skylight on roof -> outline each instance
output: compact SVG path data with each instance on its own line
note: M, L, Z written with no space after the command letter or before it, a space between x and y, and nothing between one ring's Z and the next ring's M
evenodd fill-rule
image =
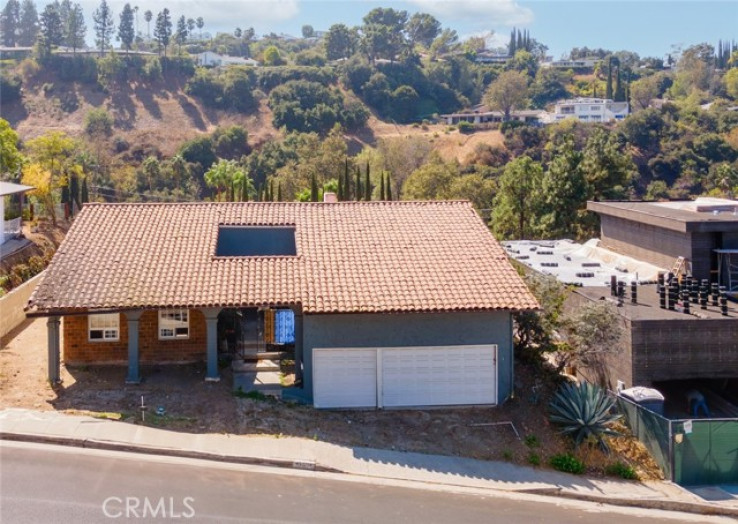
M216 256L223 257L288 256L296 256L295 228L288 226L230 226L220 225L216 249Z

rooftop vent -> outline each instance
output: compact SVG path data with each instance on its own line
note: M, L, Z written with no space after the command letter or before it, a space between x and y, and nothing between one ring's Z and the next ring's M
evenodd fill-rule
M325 192L323 198L323 202L326 203L337 203L337 197L336 193L330 192Z

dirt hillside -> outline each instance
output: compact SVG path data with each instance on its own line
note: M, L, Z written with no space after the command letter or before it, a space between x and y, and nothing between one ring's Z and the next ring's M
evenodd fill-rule
M132 145L154 146L165 156L171 156L181 143L202 133L210 133L220 126L239 124L248 130L250 144L257 146L282 135L273 125L271 113L265 99L259 100L259 110L251 116L207 108L196 98L184 93L184 83L174 80L145 84L130 82L105 92L97 86L62 81L44 74L24 83L23 100L4 105L3 115L25 141L52 130L61 130L73 136L82 136L86 114L93 108L103 107L115 118L113 139L120 138ZM497 130L486 130L465 136L443 124L418 126L397 124L380 120L373 115L364 130L347 136L352 145L351 152L356 152L365 146L375 146L380 139L407 136L425 136L434 143L435 147L446 160L457 159L462 162L478 143L502 144L502 135Z

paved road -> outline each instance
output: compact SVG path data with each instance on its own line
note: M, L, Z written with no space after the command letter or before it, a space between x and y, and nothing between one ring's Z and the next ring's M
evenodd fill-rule
M55 446L1 442L0 447L0 523L145 521L236 522L375 522L390 523L413 522L473 523L488 522L515 523L541 522L550 523L595 522L601 524L648 518L651 524L673 522L675 514L628 509L604 509L596 505L577 502L551 503L514 498L445 492L343 480L340 475L284 470ZM693 522L706 522L705 517L683 515Z

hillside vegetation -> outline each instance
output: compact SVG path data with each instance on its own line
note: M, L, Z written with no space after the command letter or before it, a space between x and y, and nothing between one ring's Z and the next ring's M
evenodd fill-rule
M490 216L498 237L588 237L597 229L586 210L586 199L690 198L702 194L733 196L738 186L738 50L735 43L697 44L664 61L626 51L574 48L571 59L588 58L594 66L571 71L541 65L547 48L526 32L514 31L505 49L489 50L483 37L460 42L457 34L430 15L376 7L367 14L358 28L336 23L320 38L306 25L303 38L291 39L271 34L257 40L252 29L205 37L181 17L173 34L170 12L158 14L154 37L123 33L123 13L118 36L124 48L153 54L108 53L110 40L95 23L100 55L56 52L56 46L70 41L74 34L50 34L48 23L41 24L32 58L3 61L0 95L6 126L3 132L2 175L37 186L36 197L52 215L55 202L80 204L87 199L118 201L227 200L319 200L323 191L335 191L341 200L398 199L467 199ZM507 115L516 109L549 108L558 100L574 96L597 96L630 102L634 113L622 122L607 124L564 122L542 128L508 121L493 129L478 129L470 123L457 128L439 124L438 115L482 103ZM207 50L258 59L263 66L196 67L191 54ZM69 16L59 11L64 4L48 4L42 18ZM485 63L490 51L509 56L504 63ZM29 38L28 34L4 30L4 38ZM6 6L0 21L6 25L12 19Z

